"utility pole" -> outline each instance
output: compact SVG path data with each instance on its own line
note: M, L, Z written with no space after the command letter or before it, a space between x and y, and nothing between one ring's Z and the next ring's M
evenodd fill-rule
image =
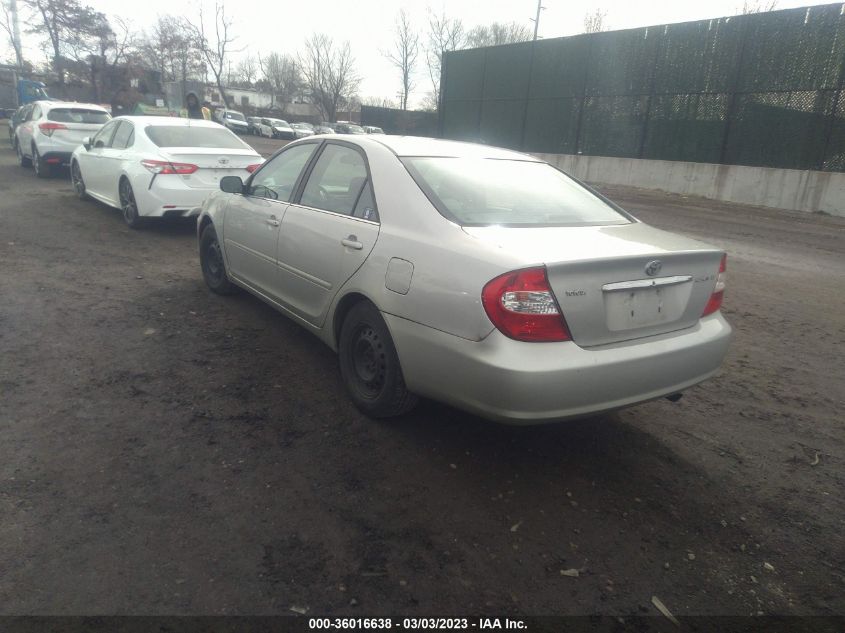
M13 30L13 43L15 50L17 66L19 70L23 70L23 61L19 22L17 7L17 0L11 0L9 5Z
M547 7L542 6L542 0L538 0L537 6L536 17L531 19L531 20L535 22L533 40L537 41L538 37L538 30L541 10L543 10Z

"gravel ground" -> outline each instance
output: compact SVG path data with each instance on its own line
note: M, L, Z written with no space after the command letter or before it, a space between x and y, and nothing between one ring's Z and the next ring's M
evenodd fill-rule
M729 252L729 281L725 311L737 334L722 373L674 403L658 401L603 417L552 426L515 428L493 424L429 401L399 422L374 422L357 413L344 394L334 355L310 335L247 294L221 299L205 290L198 268L193 222L161 223L139 232L127 229L117 211L75 198L66 176L42 182L18 166L8 146L0 149L0 453L0 614L275 614L306 607L310 615L351 614L656 614L650 598L657 595L674 614L842 614L845 610L845 528L842 349L845 338L845 219L800 215L629 189L606 189L608 195L649 223L716 243ZM283 143L260 140L255 143L265 154Z

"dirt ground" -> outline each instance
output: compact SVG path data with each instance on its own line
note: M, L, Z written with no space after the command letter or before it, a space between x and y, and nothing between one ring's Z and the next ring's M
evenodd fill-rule
M314 615L587 614L658 614L650 600L657 595L674 614L845 614L845 434L843 428L845 313L845 219L781 212L627 189L606 189L607 194L646 222L718 244L729 251L729 280L724 313L735 329L735 339L722 373L673 404L662 400L590 420L530 428L503 427L429 401L399 422L373 422L356 411L343 392L335 356L310 335L246 293L225 299L207 292L200 275L193 222L163 223L138 232L126 228L118 212L74 197L67 175L42 182L16 164L8 144L0 147L0 551L0 614L288 614L293 606ZM265 153L280 143L258 142Z

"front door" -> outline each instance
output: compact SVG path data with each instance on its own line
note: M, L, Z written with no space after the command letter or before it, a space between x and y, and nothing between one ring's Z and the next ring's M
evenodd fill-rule
M282 152L263 165L248 182L244 194L235 194L226 209L223 231L224 244L229 272L236 278L269 297L277 299L279 295L279 281L276 253L281 225L296 185L305 166L318 144L311 143L292 147Z

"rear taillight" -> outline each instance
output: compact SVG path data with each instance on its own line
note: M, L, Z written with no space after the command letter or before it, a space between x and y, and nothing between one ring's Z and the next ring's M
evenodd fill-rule
M702 316L706 316L715 312L721 308L726 284L726 253L722 256L714 290L706 305Z
M50 122L43 122L38 125L39 131L46 136L51 137L56 130L66 130L68 129L66 125L60 123Z
M146 169L152 173L160 175L172 174L187 175L192 174L200 168L197 165L184 163L176 163L167 161L151 160L142 160L141 163Z
M261 167L261 163L257 164L247 165L246 169L249 173L253 173L254 172L260 167Z
M484 286L482 293L482 300L485 311L495 327L508 337L521 341L538 342L567 341L571 336L551 290L544 267L538 267L509 272L493 279Z

